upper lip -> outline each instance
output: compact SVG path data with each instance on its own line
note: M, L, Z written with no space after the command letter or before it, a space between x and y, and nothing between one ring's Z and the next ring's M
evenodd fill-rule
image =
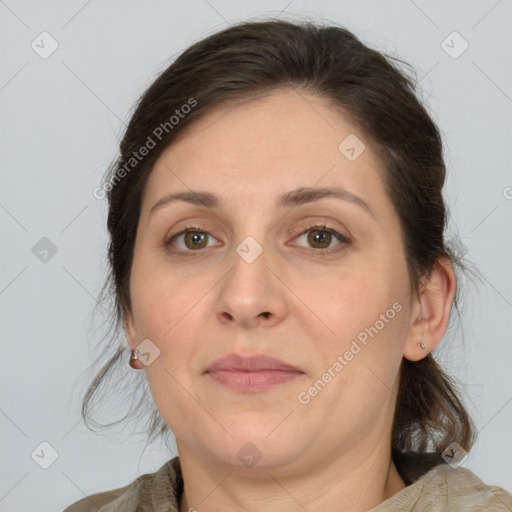
M251 356L243 356L233 353L216 360L206 369L205 373L223 370L256 372L258 371L273 370L277 370L303 373L297 368L278 359L268 356L260 354Z

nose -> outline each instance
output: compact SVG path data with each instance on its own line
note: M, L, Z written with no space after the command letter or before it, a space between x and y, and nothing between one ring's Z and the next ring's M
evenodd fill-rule
M256 260L250 263L246 261L235 252L232 259L233 265L218 289L218 295L214 305L216 318L223 324L248 328L253 328L259 326L269 327L279 324L286 317L288 310L283 283L276 276L276 272L267 265L268 261L265 249Z

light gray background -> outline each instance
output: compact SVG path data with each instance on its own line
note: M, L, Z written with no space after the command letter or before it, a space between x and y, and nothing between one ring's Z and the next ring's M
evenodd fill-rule
M90 433L80 420L81 374L91 362L100 334L93 329L91 314L105 273L106 205L91 195L108 164L116 156L117 142L134 101L166 65L190 43L233 22L256 16L326 19L345 25L365 42L409 61L417 70L425 98L445 136L449 177L446 191L453 223L484 278L481 285L469 288L463 320L465 337L445 338L437 355L461 382L480 434L478 443L463 464L486 482L512 490L512 375L512 318L511 225L512 203L511 146L512 134L511 0L431 2L402 0L393 2L320 0L314 2L277 0L235 2L227 0L154 1L150 2L82 0L48 2L0 0L0 31L3 64L0 69L1 151L0 225L1 229L0 303L3 348L1 377L0 416L1 446L0 511L56 511L89 494L126 485L142 473L156 471L169 457L157 443L144 451L144 438ZM30 455L45 440L58 452L58 459L47 469L42 469ZM448 55L440 45L454 31L458 31L470 46L458 59ZM45 60L31 48L32 41L41 46L39 34L47 30L60 46ZM59 251L44 264L31 251L42 237L49 237ZM462 40L447 39L453 53L461 49Z

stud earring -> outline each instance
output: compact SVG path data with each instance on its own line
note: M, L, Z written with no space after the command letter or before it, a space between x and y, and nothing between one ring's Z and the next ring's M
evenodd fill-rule
M417 345L421 350L422 348L422 350L426 348L424 344L425 343L417 343Z
M131 354L129 362L130 367L136 370L143 369L144 365L140 359L139 360L140 353L138 349L133 349L132 351L131 349Z

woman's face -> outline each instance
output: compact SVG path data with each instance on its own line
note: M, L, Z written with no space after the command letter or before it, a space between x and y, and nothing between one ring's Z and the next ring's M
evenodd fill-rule
M147 184L135 245L130 289L132 308L126 331L133 349L143 341L148 364L145 369L154 401L161 415L175 435L180 452L223 466L297 469L344 456L345 463L355 465L376 453L388 453L398 381L398 371L411 324L412 307L404 249L398 218L385 191L380 164L366 137L329 105L324 98L286 88L259 100L222 107L204 117L160 156ZM212 370L213 362L232 353L242 356L264 355L278 359L297 369L293 372L277 370L243 372ZM169 194L208 194L184 197L153 206Z

